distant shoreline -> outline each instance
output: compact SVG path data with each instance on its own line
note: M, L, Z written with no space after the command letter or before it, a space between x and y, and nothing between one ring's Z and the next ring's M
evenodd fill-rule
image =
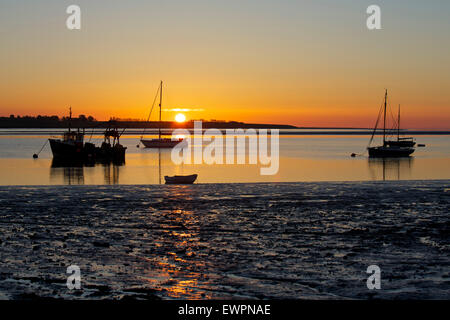
M373 133L373 129L357 129L353 131L349 131L349 129L343 129L337 128L333 129L325 128L317 128L315 132L313 128L297 128L295 129L280 129L279 135L283 136L328 136L369 136ZM0 136L17 135L61 135L65 128L0 128ZM122 135L158 135L158 128L130 128L126 128ZM413 130L411 131L405 130L400 132L401 134L410 136L437 135L450 135L450 131L445 131ZM102 135L104 131L104 128L98 127L96 128L85 128L85 135ZM177 128L163 128L163 134L168 135L172 133ZM221 134L226 134L226 129L239 129L237 128L220 128ZM379 136L383 134L383 130L377 130L374 135ZM192 134L194 134L193 128L185 128ZM251 127L254 129L262 129L257 127ZM204 128L203 132L209 128ZM240 128L246 130L250 128Z
M194 121L189 121L181 123L170 121L164 121L160 122L156 121L133 121L121 120L105 121L72 119L70 122L66 119L61 120L29 118L12 118L0 117L0 128L5 129L45 129L68 128L69 124L73 128L84 128L88 129L97 128L106 128L111 126L112 124L119 128L128 128L139 129L150 128L176 129L181 128L186 129L190 129L194 127ZM226 122L220 121L202 121L202 127L208 129L208 128L227 129L247 128L276 129L298 129L298 127L292 125L274 124L264 124L248 123L233 121Z
M330 134L339 135L366 135L373 132L373 128L349 127L320 127L314 126L310 127L281 124L272 124L248 123L233 121L202 121L202 129L208 129L212 128L219 129L266 129L297 130L294 132L280 132L280 134L307 135L326 135ZM122 129L127 129L124 134L142 134L141 130L145 129L147 134L160 127L165 130L170 131L177 129L186 129L190 131L194 129L194 121L189 121L182 123L171 121L162 121L161 123L157 121L121 120L106 121L88 120L82 120L75 118L70 121L70 126L74 129L80 128L88 131L104 129L113 125ZM30 133L29 129L65 129L69 127L69 122L67 118L59 119L26 117L18 118L0 117L0 129L16 129L14 133L22 134ZM437 135L450 135L450 130L442 129L431 130L427 129L422 130L418 129L405 129L401 132L413 135L424 135L428 134ZM382 133L382 130L377 130L376 135ZM49 130L49 134L55 131ZM20 129L27 130L21 132ZM41 131L39 133L45 133Z

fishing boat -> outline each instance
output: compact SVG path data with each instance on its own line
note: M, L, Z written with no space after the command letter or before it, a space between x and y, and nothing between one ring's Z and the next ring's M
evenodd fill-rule
M161 130L162 118L161 114L162 110L162 96L163 82L161 81L158 89L159 95L159 115L158 134L158 138L152 139L144 139L142 134L140 141L146 148L171 148L175 147L178 143L185 141L182 138L174 140L170 138L162 138ZM147 121L149 121L151 115L151 111L154 109L152 105ZM143 133L144 135L145 128ZM156 96L155 99L156 102Z
M69 124L68 131L64 132L62 139L49 139L51 150L54 158L61 160L82 160L92 158L95 156L95 145L91 143L84 143L84 135L85 133L84 128L81 132L79 128L75 131L72 130L71 125L72 115L72 111L70 107Z
M383 129L383 145L374 147L368 147L369 158L370 157L386 158L393 157L407 157L411 155L415 151L414 147L408 145L411 140L399 140L399 128L398 131L398 139L397 143L391 143L393 142L386 139L386 120L387 102L387 98L388 94L386 89L385 95L384 104L384 109L383 116L384 114ZM369 143L369 146L373 140L374 136L376 132L379 120L379 116L376 123L376 124Z
M120 137L123 133L125 129L120 133L116 127L108 127L104 133L104 140L100 147L95 147L95 157L97 161L107 161L107 162L111 161L121 163L125 161L125 153L127 148L120 144Z
M79 129L76 131L70 131L64 132L62 139L49 139L51 150L54 158L58 158L77 159L82 159L86 157L94 155L94 147L90 148L85 148L84 139L84 131L81 133Z
M198 175L196 174L192 174L194 175L186 175L164 176L165 182L167 184L193 184L197 178Z
M119 139L125 129L120 134L112 122L110 124L104 133L104 140L100 147L95 146L95 144L88 142L84 142L85 129L81 130L79 128L75 131L71 129L72 111L70 107L69 123L67 131L63 133L62 139L49 139L51 150L54 158L60 163L66 163L70 165L74 162L88 163L103 162L124 162L125 158L125 152L127 148L121 145Z

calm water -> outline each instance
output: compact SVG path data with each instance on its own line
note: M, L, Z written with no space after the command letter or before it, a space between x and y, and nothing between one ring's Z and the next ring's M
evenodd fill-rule
M162 150L135 148L139 140L139 135L124 135L120 142L128 147L125 164L121 166L109 165L97 165L93 167L67 168L52 167L52 157L48 143L37 160L32 159L32 154L37 152L49 137L49 130L30 130L29 134L25 132L20 134L3 129L0 136L0 185L50 185L75 184L159 184L165 175L198 173L198 183L292 182L307 181L353 181L450 179L450 135L416 135L418 143L426 144L426 148L418 148L411 159L370 160L365 156L351 158L350 153L364 153L369 139L369 135L280 135L280 157L279 172L272 176L260 176L260 165L209 165L205 164L179 165L172 164L170 150ZM100 136L93 136L92 141L100 144Z

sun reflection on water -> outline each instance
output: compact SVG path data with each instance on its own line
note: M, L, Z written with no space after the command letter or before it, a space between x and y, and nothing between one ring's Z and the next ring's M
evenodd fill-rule
M199 245L199 225L196 217L191 210L176 209L159 213L165 215L164 228L168 228L153 245L164 255L155 254L148 258L152 263L153 267L143 276L147 284L159 291L164 292L164 296L176 299L199 299L212 298L206 285L201 271L205 266L205 261L200 260L197 256L196 249ZM173 197L181 196L184 200L189 198L190 189L183 186L176 186L172 188Z

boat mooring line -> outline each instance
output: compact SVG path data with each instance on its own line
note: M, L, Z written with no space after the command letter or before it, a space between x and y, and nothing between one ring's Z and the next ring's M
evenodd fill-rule
M36 158L34 159L38 158L38 156L41 152L48 142L48 139L47 139L43 146L41 148L38 153L33 154L33 158Z

